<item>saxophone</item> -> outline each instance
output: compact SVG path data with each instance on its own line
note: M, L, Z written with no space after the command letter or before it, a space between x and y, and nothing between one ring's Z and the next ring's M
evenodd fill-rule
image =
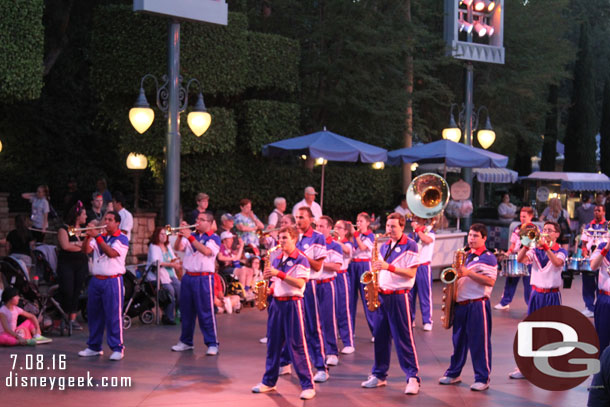
M443 270L440 275L440 280L448 286L443 288L443 304L441 308L443 312L441 319L444 328L447 329L451 328L453 324L454 314L454 308L457 297L457 289L458 271L465 263L467 255L467 248L459 249L455 252L452 266Z
M265 310L268 306L268 296L269 280L263 279L254 283L253 288L252 288L255 295L255 303L257 308L261 311ZM280 244L276 246L271 248L267 252L267 254L263 260L263 271L267 268L269 264L269 260L271 253L280 248Z
M379 271L373 267L373 263L378 260L378 238L383 235L375 234L373 247L371 253L371 270L364 272L360 278L360 282L365 285L364 290L366 294L367 308L372 312L377 310L380 306L379 297L379 284L378 279Z

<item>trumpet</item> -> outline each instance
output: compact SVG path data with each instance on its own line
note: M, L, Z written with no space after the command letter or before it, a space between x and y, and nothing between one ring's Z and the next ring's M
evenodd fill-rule
M540 232L537 226L533 225L529 225L519 231L519 235L522 246L534 247L543 237L545 238L549 236L548 234Z
M78 228L73 226L69 226L68 229L68 233L70 236L74 236L83 232L90 230L105 229L107 225L102 225L100 226L90 227Z
M262 230L258 230L257 229L256 234L259 239L267 236L273 233L278 232L282 228L273 228L275 229Z
M54 230L45 230L37 228L31 227L30 227L27 229L31 231L40 232L46 234L57 234L58 232Z
M179 230L186 229L192 229L196 227L196 224L188 225L184 226L172 227L172 226L168 224L165 226L165 230L168 235L175 234L173 233L178 233Z

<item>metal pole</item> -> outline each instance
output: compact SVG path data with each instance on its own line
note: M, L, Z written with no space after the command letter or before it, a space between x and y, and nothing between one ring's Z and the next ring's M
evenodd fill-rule
M473 98L473 65L469 60L466 64L465 73L465 105L464 128L464 143L469 146L472 146L472 128ZM468 199L472 198L472 168L462 168L462 178L471 186L471 194ZM463 226L463 230L469 230L472 223L472 216L469 216L464 219Z
M180 204L180 148L181 142L179 128L180 123L179 110L179 89L180 85L179 81L180 59L180 23L176 20L171 20L169 24L168 47L168 123L167 130L165 188L165 209L166 223L173 226L177 226L179 222Z
M321 184L320 204L320 206L323 214L323 206L324 192L324 188L325 168L325 163L324 161L322 165Z

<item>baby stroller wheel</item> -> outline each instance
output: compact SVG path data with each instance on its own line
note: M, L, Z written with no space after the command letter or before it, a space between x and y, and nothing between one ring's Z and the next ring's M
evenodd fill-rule
M151 310L147 310L143 312L139 315L139 317L140 321L145 324L151 324L154 320L154 314Z
M123 318L123 329L127 330L128 329L130 328L132 323L131 319L128 315L124 315Z

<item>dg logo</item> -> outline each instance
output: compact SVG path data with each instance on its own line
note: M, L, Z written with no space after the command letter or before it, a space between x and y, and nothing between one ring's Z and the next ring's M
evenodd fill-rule
M552 391L559 391L568 390L581 384L591 375L600 371L599 354L599 340L594 327L588 318L573 308L562 306L550 306L539 309L527 317L524 321L519 323L513 346L513 351L517 365L522 374L533 384L541 388Z

